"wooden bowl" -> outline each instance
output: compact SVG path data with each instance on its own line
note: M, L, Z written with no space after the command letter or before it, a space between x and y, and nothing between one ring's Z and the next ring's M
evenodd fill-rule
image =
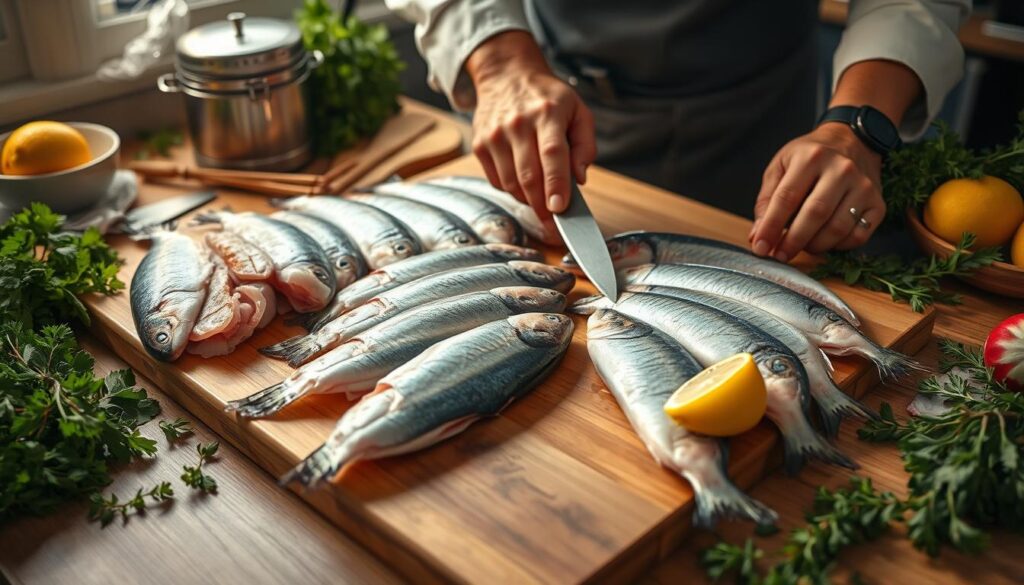
M996 262L988 266L983 267L960 279L976 287L1005 296L1017 298L1024 298L1024 270L1006 262ZM911 235L920 248L927 253L936 255L942 258L948 257L955 249L954 245L944 240L929 230L921 220L920 211L914 208L907 209L906 219Z

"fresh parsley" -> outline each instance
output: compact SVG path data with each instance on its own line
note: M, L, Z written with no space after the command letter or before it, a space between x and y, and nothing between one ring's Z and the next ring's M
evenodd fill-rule
M934 255L919 258L907 264L899 255L874 256L844 252L834 252L826 255L823 262L814 268L812 276L819 279L830 277L841 278L847 285L858 285L870 290L887 292L894 302L907 302L915 312L919 312L936 302L947 304L960 304L960 296L942 290L940 280L945 277L966 275L980 267L986 266L1003 259L999 248L984 248L972 252L968 251L975 239L974 234L965 233L961 241L948 257L940 258Z
M320 50L326 61L311 74L312 120L318 152L328 155L335 153L356 143L359 139L373 134L399 109L397 98L400 91L399 72L404 68L383 24L369 25L351 16L343 22L342 16L331 8L326 0L305 0L303 7L297 11L295 17L307 50Z
M194 466L183 466L184 473L180 476L182 480L187 486L205 493L214 493L218 490L218 485L215 479L203 472L203 466L211 461L219 449L219 442L215 441L205 444L201 443L197 445L197 452L199 456L198 463Z
M90 506L88 514L90 520L99 520L103 528L109 525L117 515L121 516L123 522L127 522L129 515L142 513L146 508L146 498L150 498L155 503L161 503L173 499L174 492L170 482L161 482L145 492L140 487L134 496L124 502L120 502L116 494L112 494L106 499L98 491L90 496Z
M135 159L142 160L157 156L166 158L170 156L170 148L174 146L179 146L183 144L184 140L183 132L179 129L173 128L166 128L153 131L144 131L139 133L138 137L143 143L143 147L136 152Z
M54 213L45 205L33 202L29 207L11 217L0 229L0 323L21 323L26 330L46 325L74 321L88 323L88 313L77 296L90 293L112 294L124 288L117 275L121 263L115 251L109 248L98 231L92 228L79 235L61 231L64 217Z
M126 462L137 456L152 456L156 450L156 442L141 435L137 428L158 414L160 405L135 385L134 374L129 370L113 372L103 379L93 373L94 362L91 356L78 348L71 329L65 325L46 326L37 333L27 329L17 322L0 324L0 522L24 514L42 514L52 511L58 503L95 491L111 482L109 464Z
M161 420L158 425L169 443L173 443L182 436L192 433L193 430L191 422L181 417L177 417L172 421L165 420Z

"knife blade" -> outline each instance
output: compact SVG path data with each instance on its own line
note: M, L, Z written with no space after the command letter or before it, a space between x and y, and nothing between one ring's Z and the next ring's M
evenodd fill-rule
M570 252L583 272L599 291L613 302L618 300L618 286L616 274L605 240L574 178L570 176L570 198L568 208L562 213L553 215L556 226Z
M121 229L127 233L138 233L148 227L164 224L178 218L187 213L212 201L217 195L212 191L201 191L167 198L158 202L137 207L126 213Z

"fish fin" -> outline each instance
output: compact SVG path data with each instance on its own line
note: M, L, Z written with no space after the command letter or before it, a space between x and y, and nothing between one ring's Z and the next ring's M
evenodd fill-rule
M294 367L304 363L316 355L323 349L313 335L300 335L285 340L276 344L260 348L259 353L272 358L285 360Z
M698 526L710 529L714 527L718 519L722 518L751 520L759 525L774 525L779 518L775 511L743 492L729 479L727 470L728 452L728 442L718 440L720 456L713 467L705 466L704 477L696 473L683 474L694 490L695 506L693 515L694 523Z
M341 315L332 311L332 306L328 305L325 309L317 312L297 315L294 319L295 323L301 326L311 333L315 333L321 329L334 319Z
M819 352L823 359L829 373L830 374L834 373L835 368L830 356L823 350L819 348Z
M284 381L270 386L247 397L227 403L226 410L234 412L245 418L261 418L269 416L279 411L289 404L307 394L313 386L312 384L288 384Z
M822 425L827 436L834 437L838 434L839 428L843 419L849 417L855 417L863 420L878 419L878 414L856 399L850 396L831 383L826 391L815 393L813 397L818 407Z
M278 484L285 486L293 482L297 482L306 488L315 488L321 481L333 479L343 467L358 460L359 456L349 451L344 441L338 442L328 440L280 479Z
M795 432L791 429L783 434L785 450L784 463L787 472L792 475L796 475L802 467L806 459L811 458L841 466L853 470L859 469L859 465L829 443L821 436L815 432L811 426L807 425Z
M220 211L204 211L193 216L190 225L194 226L207 225L218 225L222 223L220 216Z
M876 366L882 379L893 379L903 377L912 371L931 372L927 367L910 357L900 352L871 343L871 350L864 353Z

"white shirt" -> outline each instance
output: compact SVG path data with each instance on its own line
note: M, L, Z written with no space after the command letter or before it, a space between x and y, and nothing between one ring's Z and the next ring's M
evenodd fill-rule
M923 133L939 110L946 96L963 76L964 53L956 34L971 10L971 0L851 0L848 21L833 62L833 88L845 69L858 62L878 59L898 62L913 70L922 83L924 94L905 114L900 130L905 139L912 139ZM454 108L465 112L475 106L475 92L462 66L475 48L493 35L510 30L531 30L520 0L385 0L388 6L416 24L416 43L428 66L428 82L431 87L445 94Z

